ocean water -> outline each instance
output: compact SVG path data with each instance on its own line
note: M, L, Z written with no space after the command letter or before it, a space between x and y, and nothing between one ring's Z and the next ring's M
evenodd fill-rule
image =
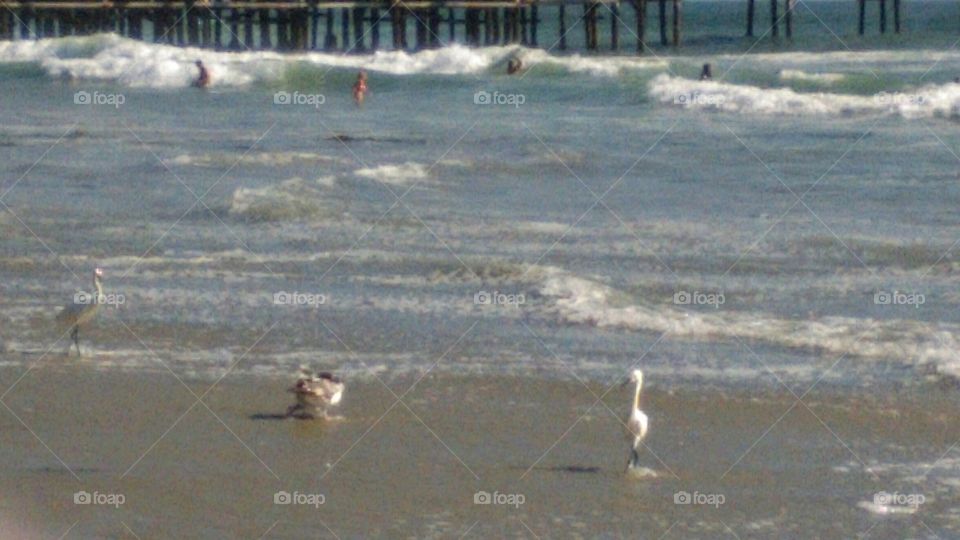
M917 397L960 376L960 296L956 289L960 91L954 3L904 2L905 34L877 36L873 11L865 38L855 36L855 4L819 2L799 5L795 41L742 38L742 5L687 1L685 47L632 55L627 8L621 52L548 51L518 47L469 48L454 43L438 50L357 55L203 51L140 43L112 35L0 43L0 306L3 365L22 368L61 357L68 343L52 318L80 290L90 291L93 268L104 268L104 292L116 296L80 336L87 355L78 363L111 370L170 371L189 379L211 380L228 373L283 378L305 363L364 381L432 373L611 382L642 366L649 386L665 391L818 391L857 397L894 389ZM349 89L360 68L369 71L371 91L362 109L353 105ZM214 83L207 92L189 88L197 57L210 66ZM936 464L930 456L898 455L889 469ZM507 77L504 63L514 54L524 59L525 73ZM714 81L696 80L703 62L713 64ZM553 44L556 30L547 20L540 43ZM758 38L768 14L758 5ZM943 488L956 498L956 481Z

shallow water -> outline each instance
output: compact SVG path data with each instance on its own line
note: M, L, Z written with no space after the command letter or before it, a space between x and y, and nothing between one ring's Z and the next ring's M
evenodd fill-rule
M74 537L111 538L133 532L142 537L376 537L447 538L453 536L655 538L672 535L688 538L799 536L806 537L944 538L956 533L955 460L938 449L952 443L958 427L952 412L957 404L953 391L934 391L925 396L880 395L866 399L813 391L801 404L785 392L648 391L643 399L653 429L640 458L656 477L623 475L629 447L620 422L630 391L608 385L518 377L426 377L349 384L338 422L270 419L285 408L284 380L232 375L219 382L179 382L168 374L123 373L47 364L24 375L5 402L51 449L47 450L10 414L0 420L2 463L3 514L14 513L28 530L57 537L75 522ZM125 496L120 505L71 505L76 491ZM902 502L885 506L891 513L864 510L886 492L893 502L918 493L926 497L918 509ZM25 373L4 368L0 377L6 386ZM301 504L274 504L273 496L284 491ZM68 388L41 400L44 386Z

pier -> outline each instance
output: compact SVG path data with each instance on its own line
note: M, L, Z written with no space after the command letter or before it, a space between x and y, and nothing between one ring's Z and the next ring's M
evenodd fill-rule
M439 47L445 43L462 42L472 46L519 44L565 50L577 34L582 35L583 50L621 49L621 27L633 22L629 37L640 54L647 48L648 11L656 10L659 45L679 47L682 41L683 0L467 0L232 1L228 0L64 0L0 0L0 40L31 39L112 32L129 38L176 45L225 50L337 51L362 53L380 49L415 50ZM761 28L760 35L778 39L781 27L787 40L794 36L795 0L769 0L769 28ZM880 34L887 31L887 0L856 0L858 33L865 34L867 4L877 4ZM546 16L557 17L560 37L555 43L541 44L537 29ZM746 37L756 36L756 0L745 0ZM894 33L901 32L901 0L892 0ZM599 27L601 19L610 21L609 43L601 43ZM389 27L389 43L383 38Z

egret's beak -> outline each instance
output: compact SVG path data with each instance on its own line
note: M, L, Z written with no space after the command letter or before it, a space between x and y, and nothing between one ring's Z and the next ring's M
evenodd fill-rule
M628 386L631 382L632 381L628 378L626 378L619 386L621 387L619 388L624 388Z

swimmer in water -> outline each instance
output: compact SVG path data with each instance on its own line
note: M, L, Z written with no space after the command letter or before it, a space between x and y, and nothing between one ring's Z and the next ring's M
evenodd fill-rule
M208 87L211 81L210 75L207 69L200 60L196 60L195 64L199 70L199 77L195 80L193 85L198 88L204 88Z
M362 106L367 92L367 75L362 69L358 74L357 79L352 90L354 100L358 107Z
M522 61L517 57L511 57L507 65L507 74L512 75L519 72L522 68Z
M703 81L706 80L711 80L712 78L711 64L705 63L703 65L699 80Z

